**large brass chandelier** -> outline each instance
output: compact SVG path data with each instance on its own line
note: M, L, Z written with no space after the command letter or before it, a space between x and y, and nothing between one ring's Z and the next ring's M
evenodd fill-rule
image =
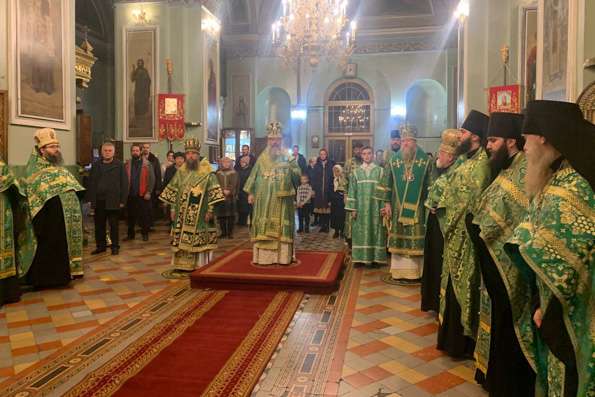
M356 22L348 19L346 15L348 0L282 0L282 16L272 24L272 37L273 45L278 48L278 53L288 65L295 65L302 58L307 58L310 65L315 68L319 63L320 59L324 57L332 61L344 64L352 53L355 45Z

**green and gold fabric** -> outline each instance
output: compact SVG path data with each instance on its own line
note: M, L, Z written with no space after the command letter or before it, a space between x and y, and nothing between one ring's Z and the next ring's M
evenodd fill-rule
M174 223L171 230L172 242L172 249L174 253L174 267L184 270L193 270L196 266L193 260L187 261L188 257L195 258L194 254L217 249L217 227L213 219L207 222L206 217L207 212L213 213L215 204L224 200L224 195L210 164L204 157L200 162L197 171L188 170L185 164L180 167L170 182L159 197L160 200L171 205L172 210L175 214ZM187 255L175 255L181 251Z
M13 175L9 168L4 162L0 160L0 279L16 276L17 273L16 268L16 260L14 230L13 211L10 194L22 194L19 183ZM8 191L13 188L12 192Z
M404 161L402 151L393 152L385 165L384 179L376 192L378 199L392 204L392 214L388 239L388 249L391 254L410 256L423 256L423 252L425 240L425 231L426 217L424 203L429 181L428 171L430 163L429 156L419 146L412 160Z
M452 177L455 171L464 161L464 156L460 156L444 173L438 176L433 172L429 172L430 179L427 196L424 204L427 209L435 208L441 231L443 234L445 229L445 210L446 204L444 200L444 193L445 189L449 184ZM436 170L435 165L432 171Z
M441 323L444 315L446 289L450 278L456 299L461 308L461 324L464 330L464 334L475 339L477 331L479 306L480 273L474 246L468 234L465 222L465 218L467 213L490 182L490 172L487 154L484 149L480 147L472 157L462 163L453 173L448 184L444 189L443 200L445 207L445 214L443 266L441 280L441 293L439 320Z
M523 152L518 152L509 167L501 171L496 178L483 192L477 204L470 211L473 215L473 223L480 227L480 235L496 265L505 286L512 310L513 320L515 324L527 311L531 302L531 291L519 271L512 263L509 256L503 250L504 245L511 236L516 226L523 220L529 205L529 200L524 191L524 180L526 172L526 158ZM477 364L481 371L486 373L489 356L491 320L491 302L486 290L482 286L478 335L475 354ZM533 349L533 335L522 332L519 328L515 326L515 332L520 342L521 347L530 364L535 369L534 359L531 353Z
M64 218L68 248L70 272L73 277L83 275L82 255L83 243L82 212L77 192L84 192L83 188L75 177L65 167L53 165L39 154L34 148L27 164L23 181L25 189L30 219L35 219L47 201L55 197L60 197ZM19 274L25 276L32 262L32 261L19 263Z
M554 296L562 305L563 323L572 343L578 372L578 396L595 397L595 300L593 294L595 286L595 195L588 182L565 161L539 195L534 198L529 207L527 215L514 231L505 248L519 272L527 279L535 279L542 312L544 317ZM521 335L520 342L531 350L537 365L538 380L548 396L564 396L564 365L553 355L541 340L530 344L534 328L531 312L518 314L517 325ZM531 308L522 307L527 311Z
M345 192L349 192L349 182L352 174L360 165L361 167L362 162L361 158L354 157L350 159L345 163L344 174L346 182L345 188ZM351 217L347 216L345 220L344 235L346 239L351 239L352 221ZM345 200L347 200L348 195L346 195Z
M383 201L377 199L376 194L378 188L384 179L385 170L374 163L368 165L362 165L353 170L350 179L348 196L345 207L348 219L352 217L351 212L356 212L356 219L352 220L352 259L354 263L387 263L386 242L386 230L380 212L384 205Z
M295 209L294 199L296 194L295 186L299 185L299 179L302 172L294 158L290 159L284 155L273 158L268 147L259 157L253 169L244 186L244 192L253 195L255 199L252 216L251 238L256 248L268 250L277 250L280 243L293 244L294 235Z

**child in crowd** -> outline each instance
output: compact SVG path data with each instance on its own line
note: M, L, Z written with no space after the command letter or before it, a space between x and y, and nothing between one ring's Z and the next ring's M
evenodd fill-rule
M314 193L312 188L309 182L310 182L308 175L304 174L300 177L300 185L297 189L296 202L296 206L298 213L299 224L298 233L309 233L310 223L310 215L312 208L312 200Z

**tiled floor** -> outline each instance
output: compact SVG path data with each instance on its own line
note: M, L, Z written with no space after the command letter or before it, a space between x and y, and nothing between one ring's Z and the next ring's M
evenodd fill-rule
M473 369L471 363L451 360L434 349L436 324L432 317L419 311L419 288L384 284L380 279L386 270L356 270L362 272L358 295L345 353L342 374L333 394L352 397L391 396L413 397L424 396L457 396L468 397L485 395L473 381ZM104 255L97 257L86 256L85 277L72 283L70 288L26 293L20 303L5 306L0 309L0 383L83 335L96 329L122 312L162 290L169 284L187 281L166 279L161 274L169 268L170 257L166 227L159 227L148 243L138 241L123 244L120 256ZM342 249L342 242L327 235L314 233L297 236L297 249L333 250ZM247 228L236 230L236 239L222 240L216 256L247 243ZM287 355L279 354L273 359L275 368L295 365ZM286 391L276 390L271 396L289 395ZM291 339L280 350L290 350ZM311 300L323 309L327 303Z

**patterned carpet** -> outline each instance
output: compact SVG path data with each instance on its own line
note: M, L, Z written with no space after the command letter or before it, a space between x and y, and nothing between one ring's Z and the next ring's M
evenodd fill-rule
M433 318L419 311L419 288L389 285L381 281L381 277L387 270L347 270L340 291L331 295L311 295L304 298L302 310L295 315L290 334L286 335L253 394L257 396L340 396L357 397L388 396L417 397L422 396L452 396L473 397L486 395L473 381L473 368L471 362L450 360L434 349L436 324ZM101 255L91 258L86 250L85 277L72 283L70 288L26 293L21 303L4 306L0 311L0 389L14 382L15 376L34 364L42 365L45 359L64 346L69 346L79 337L105 331L107 322L116 321L131 310L143 310L156 304L168 286L179 286L180 290L186 290L188 281L180 278L166 279L161 274L169 270L170 254L166 226L159 226L149 242L134 241L123 243L120 256ZM343 250L343 242L326 234L314 232L297 236L297 248L304 250ZM248 247L247 228L237 229L234 239L221 240L216 256L240 247ZM184 301L182 293L172 304L163 306L164 313ZM80 371L80 377L94 368L89 367ZM132 328L130 336L134 337L136 331Z

